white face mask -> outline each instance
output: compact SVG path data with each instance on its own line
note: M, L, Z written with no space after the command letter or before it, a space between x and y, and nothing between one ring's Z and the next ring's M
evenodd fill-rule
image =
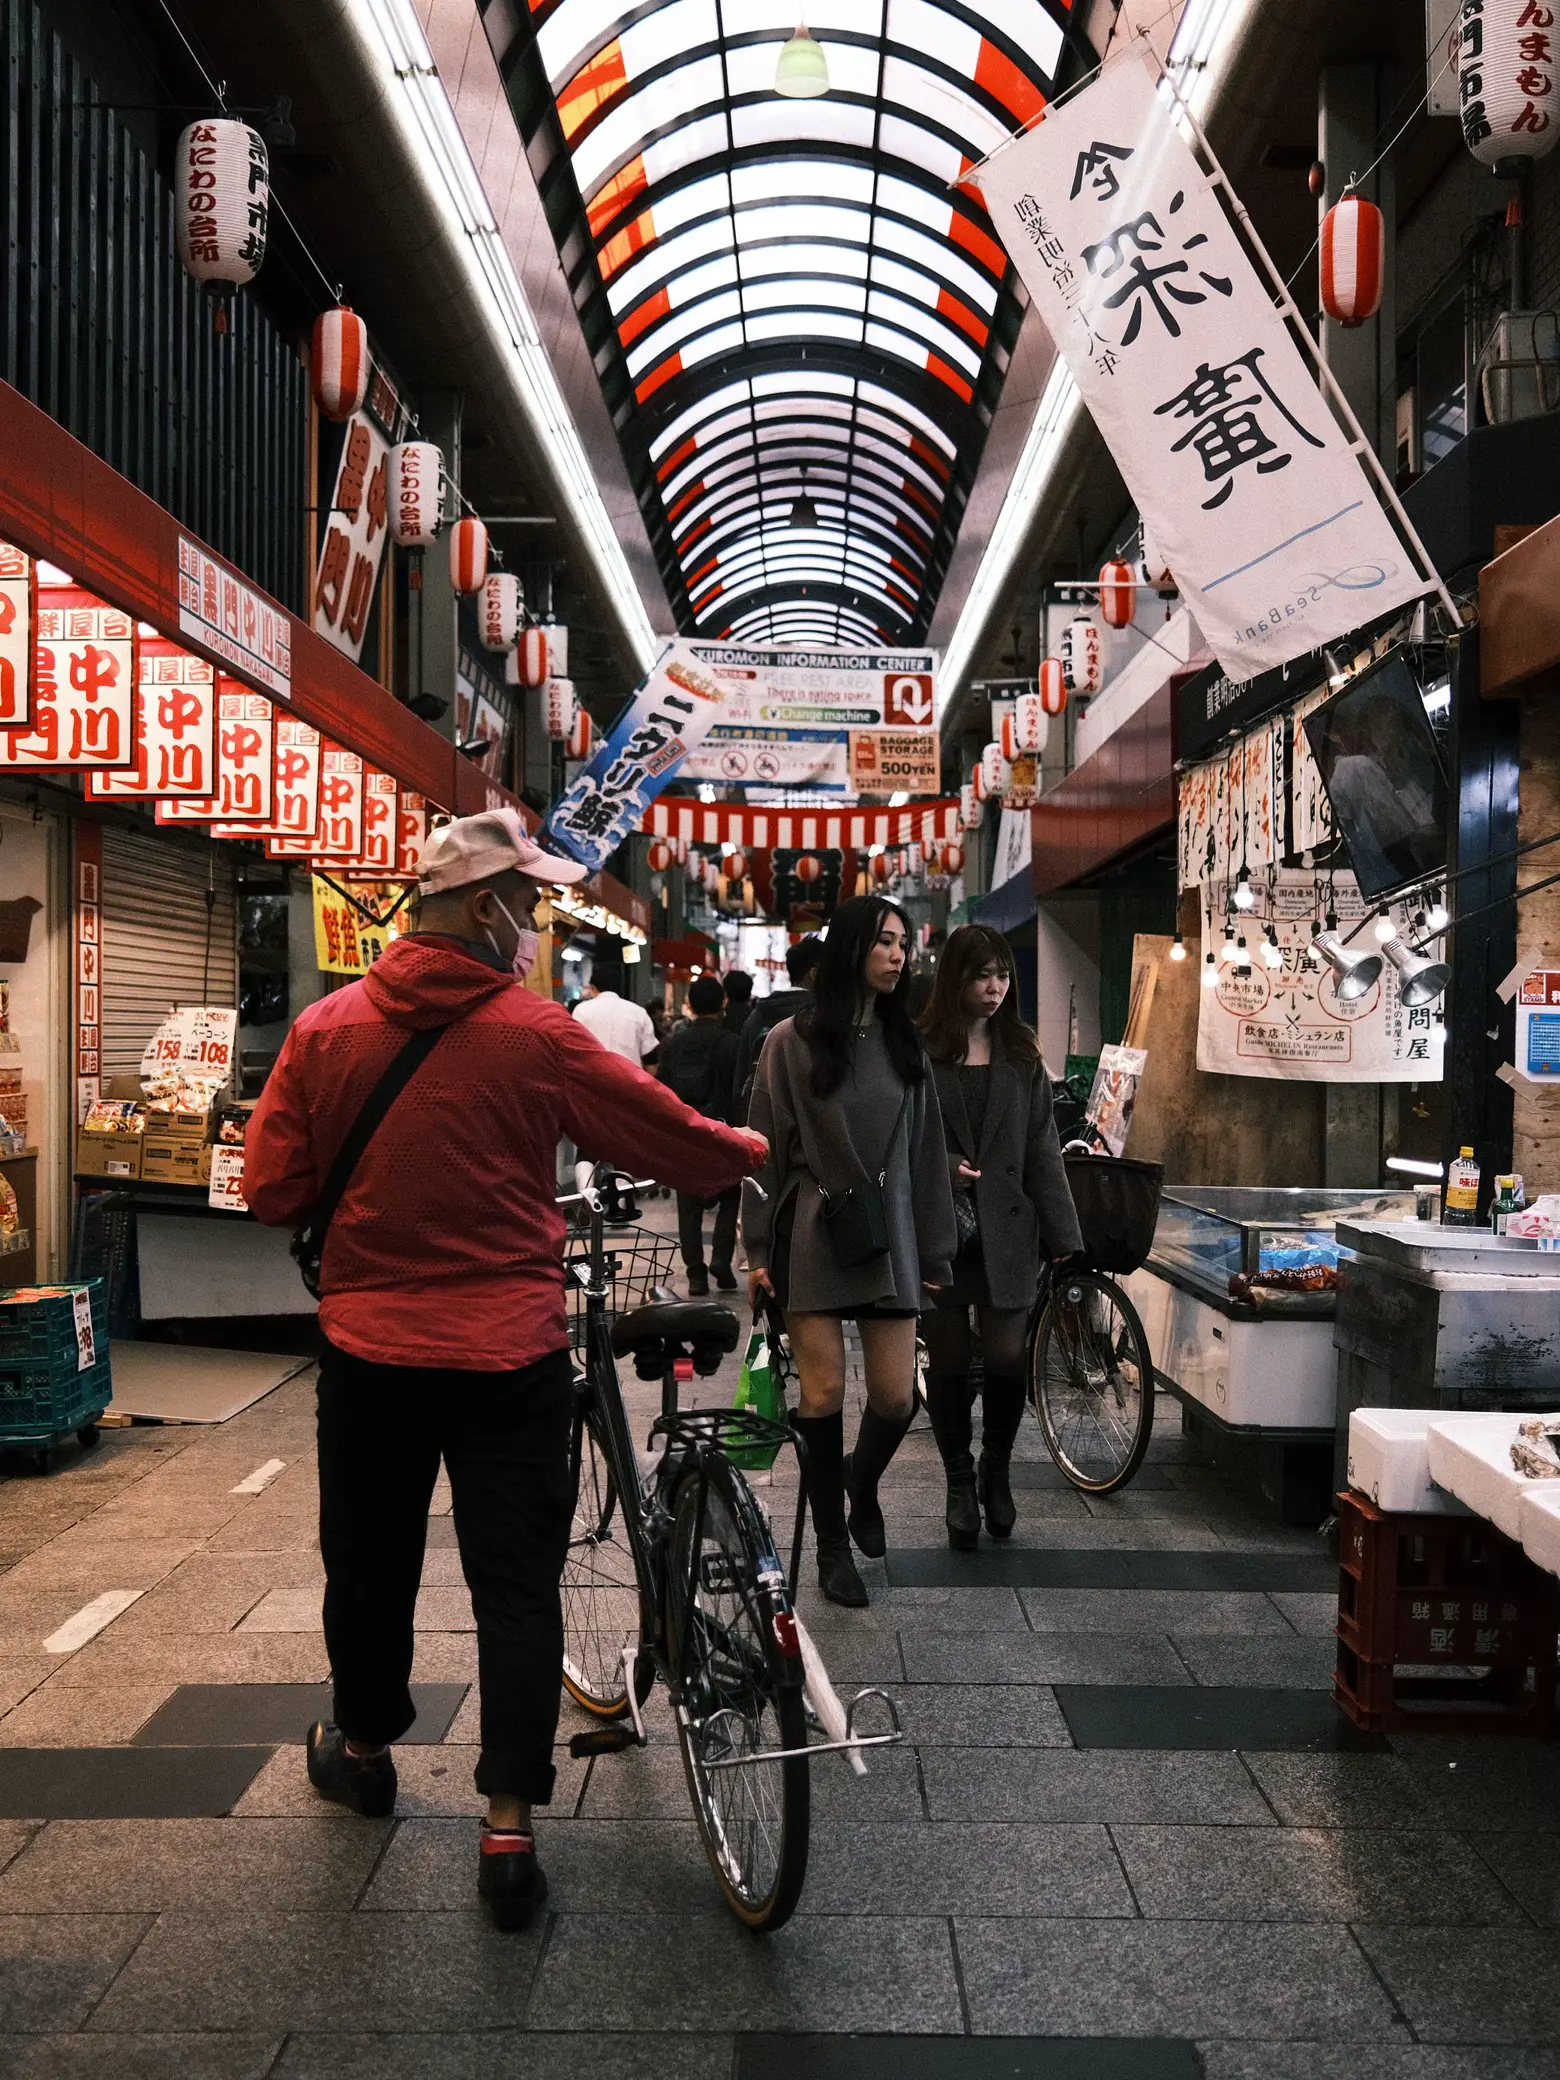
M535 965L539 950L540 940L538 932L533 928L519 926L505 904L494 894L495 901L516 934L516 947L510 963L512 974L517 981L524 982ZM484 931L489 943L502 961L503 956L497 941L491 931Z

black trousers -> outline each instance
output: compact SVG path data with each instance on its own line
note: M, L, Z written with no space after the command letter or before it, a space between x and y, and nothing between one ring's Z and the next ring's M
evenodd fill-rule
M711 1200L679 1192L677 1196L679 1240L685 1267L691 1271L705 1269L703 1246L703 1217L708 1206L715 1205L716 1213L710 1263L721 1270L731 1266L737 1231L740 1187L734 1187Z
M552 1794L563 1650L560 1583L573 1513L567 1466L573 1372L566 1350L508 1373L397 1366L361 1360L326 1344L317 1390L321 1547L326 1573L323 1626L333 1674L336 1721L348 1738L368 1745L394 1742L416 1716L409 1689L428 1514L441 1457L448 1469L459 1550L476 1617L481 1709L481 1752L475 1775L478 1791L546 1805Z

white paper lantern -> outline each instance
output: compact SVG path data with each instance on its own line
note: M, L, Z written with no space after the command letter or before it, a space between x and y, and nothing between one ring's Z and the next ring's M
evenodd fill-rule
M213 118L190 124L179 137L175 158L175 228L178 253L189 275L217 292L216 329L226 331L226 300L231 290L249 284L262 265L266 250L269 208L268 155L263 137L246 123L232 118Z
M1545 157L1560 137L1560 69L1560 30L1552 5L1537 6L1533 0L1462 0L1457 66L1464 142L1478 161L1498 169Z
M371 370L367 326L361 317L344 305L323 312L315 321L311 343L310 376L314 398L322 415L333 422L346 422L364 404Z
M489 573L483 583L478 603L478 617L482 642L491 651L512 651L520 634L520 618L524 607L519 578L508 572Z
M1145 524L1141 530L1141 557L1144 579L1147 585L1161 592L1175 589L1175 580L1162 551Z
M389 524L392 537L403 548L426 548L435 541L443 518L444 488L443 456L435 443L410 440L391 449L389 459Z
M1010 778L1010 765L999 743L988 743L982 750L980 765L983 799L998 798L1006 792Z
M488 532L481 520L468 515L458 520L451 529L449 541L450 574L452 587L457 594L472 595L482 591L487 574Z
M1049 720L1038 693L1024 693L1016 700L1012 719L1014 743L1018 754L1024 756L1038 756L1044 753L1048 738Z
M1078 615L1066 624L1061 637L1061 661L1064 681L1068 691L1082 695L1091 695L1099 691L1103 681L1102 641L1099 626L1090 616Z
M543 693L543 706L545 733L553 741L566 742L574 725L577 705L573 683L565 678L549 678Z
M1054 657L1047 657L1041 661L1037 679L1037 698L1043 712L1047 717L1060 714L1065 710L1067 695L1067 687L1061 659Z
M556 624L542 624L541 631L546 643L548 676L567 679L569 671L569 634L567 626Z
M960 789L960 819L962 828L967 832L979 829L983 819L983 805L972 783L967 782Z

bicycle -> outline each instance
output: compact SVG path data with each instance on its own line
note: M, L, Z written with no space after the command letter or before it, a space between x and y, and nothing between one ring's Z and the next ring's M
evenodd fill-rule
M862 1751L902 1740L893 1700L873 1688L842 1704L794 1607L801 1540L797 1533L788 1576L764 1512L725 1447L774 1448L798 1443L789 1427L737 1408L679 1409L680 1382L714 1374L737 1342L738 1318L718 1301L665 1298L676 1245L672 1238L605 1236L638 1217L633 1180L602 1170L558 1204L584 1208L589 1227L575 1234L565 1267L575 1295L573 1342L584 1359L571 1426L570 1475L576 1500L563 1584L565 1690L603 1725L573 1736L571 1754L594 1757L648 1745L642 1712L657 1676L666 1684L698 1825L716 1880L733 1911L752 1929L775 1930L793 1913L806 1878L812 1755L843 1751L863 1771ZM633 1445L616 1360L632 1354L639 1378L662 1380L662 1406L649 1434L654 1460L643 1467ZM856 1714L871 1699L887 1707L890 1732L858 1734Z

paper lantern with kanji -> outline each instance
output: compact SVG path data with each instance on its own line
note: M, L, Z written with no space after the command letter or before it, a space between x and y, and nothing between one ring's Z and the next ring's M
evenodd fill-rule
M516 671L519 685L529 688L540 687L549 675L548 669L549 659L545 630L532 623L520 630L516 652Z
M543 709L545 733L550 740L562 743L566 742L574 725L577 707L575 691L572 681L561 678L549 678L543 693Z
M672 846L664 839L654 839L647 850L647 863L651 872L658 873L668 871L672 865L675 857Z
M1061 659L1057 657L1047 657L1041 661L1037 679L1037 699L1044 714L1049 717L1062 713L1066 706L1067 688L1065 673Z
M983 804L972 782L965 782L960 790L960 821L963 829L967 832L980 828L983 818Z
M1380 208L1363 198L1348 191L1324 216L1320 234L1319 287L1321 304L1328 317L1344 327L1358 326L1373 317L1380 307L1383 292L1384 220Z
M1141 530L1141 559L1145 584L1160 592L1175 590L1174 576L1160 547L1145 523Z
M1066 624L1061 637L1061 662L1064 681L1068 691L1081 695L1091 695L1098 692L1103 682L1102 644L1099 626L1090 616L1078 615Z
M746 855L740 851L732 851L724 856L721 863L721 873L727 880L740 883L746 878L748 864Z
M444 490L443 456L435 443L421 441L402 442L390 450L389 463L388 519L392 538L403 548L426 548L435 541L443 518Z
M458 520L451 529L449 543L450 574L452 587L457 594L472 595L481 591L487 575L488 536L486 527L480 519L467 515Z
M1049 723L1047 713L1037 693L1026 693L1019 696L1015 702L1012 720L1015 749L1019 756L1038 756L1044 753L1047 744Z
M226 331L226 304L231 291L252 281L265 258L269 209L269 167L265 141L248 123L232 118L211 118L192 123L181 133L175 153L175 232L179 256L191 278L207 286L217 297L216 330Z
M321 415L334 422L345 422L361 407L367 392L370 370L368 331L363 319L344 304L320 313L313 328L310 363L311 388Z
M981 799L998 798L1006 791L1010 776L1010 767L999 743L988 743L983 749L978 769L980 776Z
M1516 174L1520 162L1546 157L1560 136L1560 27L1553 4L1538 5L1535 0L1463 0L1457 62L1463 140L1476 159L1504 173Z
M581 704L577 704L575 716L565 743L565 757L573 761L583 761L589 758L593 746L594 732L593 718L588 710Z
M1130 625L1136 612L1136 579L1131 565L1122 559L1111 559L1102 567L1099 579L1100 611L1105 624L1113 628L1124 628Z
M805 854L796 861L793 870L795 879L805 885L816 883L821 877L823 870L823 862L814 854Z
M502 652L513 649L520 634L520 618L524 607L519 578L509 572L495 572L485 576L478 601L478 618L482 641L489 650ZM541 684L542 678L533 681L521 680L522 685Z

